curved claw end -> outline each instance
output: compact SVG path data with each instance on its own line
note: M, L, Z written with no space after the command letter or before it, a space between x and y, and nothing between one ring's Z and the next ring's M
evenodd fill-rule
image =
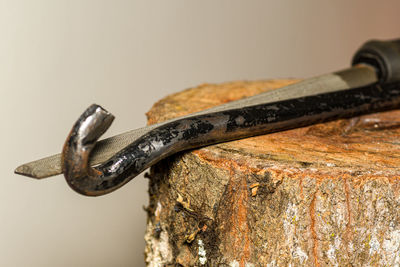
M76 129L81 137L83 142L94 145L97 140L101 137L110 126L114 120L114 116L106 110L97 104L93 104L83 113L75 124L73 129L77 127Z
M69 185L76 191L85 195L93 195L92 190L96 181L90 178L97 178L102 174L98 171L90 167L89 162L90 153L94 147L98 139L110 126L114 118L114 116L99 105L93 104L82 114L74 125L64 145L62 155L62 168L66 179Z

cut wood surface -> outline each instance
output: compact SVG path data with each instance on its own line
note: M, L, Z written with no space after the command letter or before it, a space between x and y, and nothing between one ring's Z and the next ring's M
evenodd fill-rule
M146 234L146 263L150 266L239 266L400 266L400 167L400 110L347 119L210 146L176 155L160 162L150 170L148 218ZM252 82L232 82L220 84L204 84L164 98L155 104L147 115L150 124L184 115L296 82L295 80L269 80Z

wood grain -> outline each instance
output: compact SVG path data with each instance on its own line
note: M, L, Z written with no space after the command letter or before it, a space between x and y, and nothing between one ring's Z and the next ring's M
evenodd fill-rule
M177 155L161 162L150 170L150 199L146 237L146 261L150 266L165 265L199 266L203 265L252 266L345 266L393 266L400 263L400 221L399 204L400 170L398 166L400 155L400 110L322 124L210 146ZM204 84L167 97L157 102L147 114L149 125L293 83L297 80L269 80L265 81L241 81L218 84Z

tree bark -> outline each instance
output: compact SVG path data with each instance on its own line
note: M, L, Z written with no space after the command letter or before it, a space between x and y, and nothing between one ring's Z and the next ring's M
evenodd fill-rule
M210 146L169 157L150 169L148 217L146 235L146 263L150 266L351 266L400 266L400 171L399 167L400 149L400 111L392 111L346 120L342 120ZM156 103L147 115L150 124L190 113L292 83L295 80L271 80L252 82L233 82L221 84L205 84L167 97Z

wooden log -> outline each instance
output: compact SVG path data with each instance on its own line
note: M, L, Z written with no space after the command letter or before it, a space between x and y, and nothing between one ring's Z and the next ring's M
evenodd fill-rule
M328 123L210 146L173 156L159 163L150 170L148 217L146 235L146 263L151 266L400 266L400 168L400 111L393 111L365 116L356 119L335 121ZM295 82L291 80L271 80L252 82L233 82L221 84L205 84L167 97L156 103L147 115L150 124L183 115Z

